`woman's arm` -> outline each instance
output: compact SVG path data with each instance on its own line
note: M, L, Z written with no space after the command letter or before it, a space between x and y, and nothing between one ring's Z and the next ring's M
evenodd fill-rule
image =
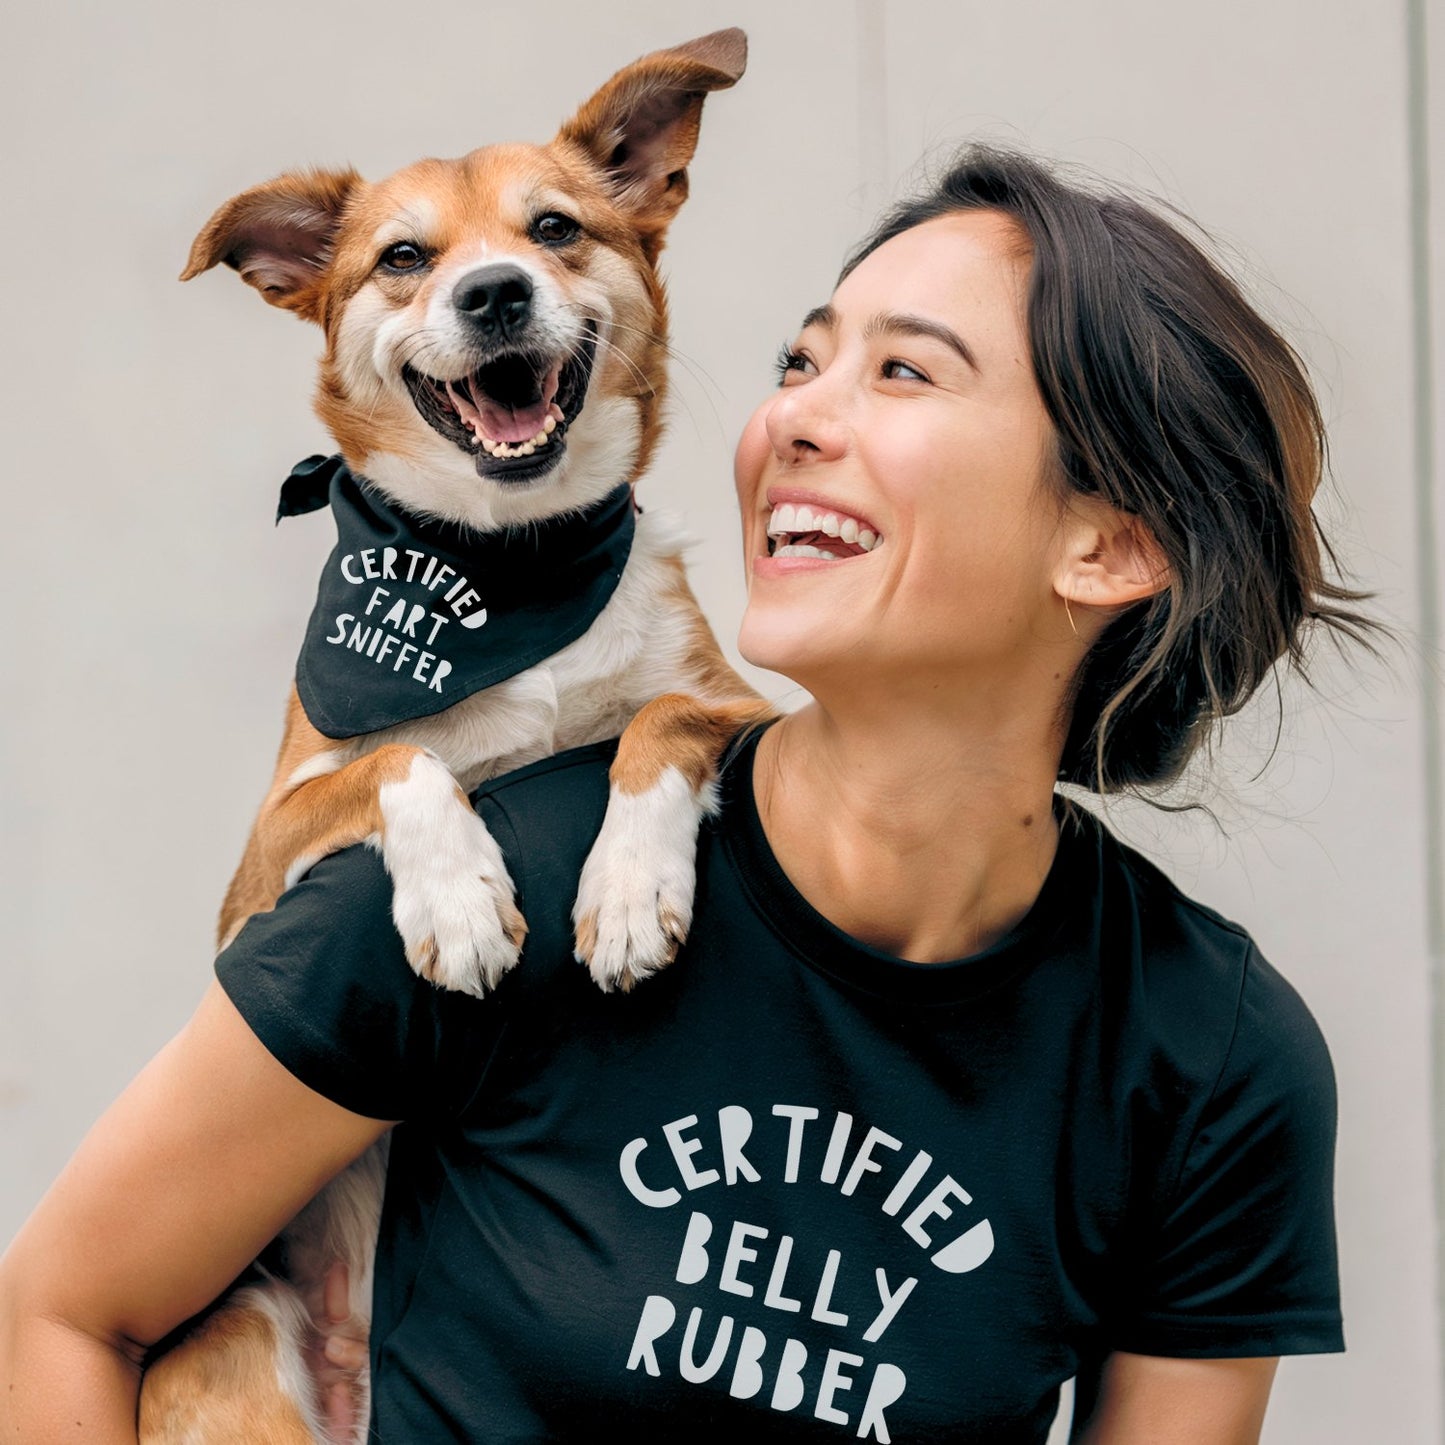
M81 1440L93 1445L135 1440L140 1361L145 1348L214 1299L323 1185L385 1132L389 1124L346 1111L303 1085L269 1054L215 982L188 1024L141 1073L96 1125L0 1261L0 1412L4 1441Z
M1076 1387L1075 1421L1070 1438L1073 1445L1257 1445L1277 1364L1278 1358L1201 1359L1156 1357L1114 1352L1093 1373L1081 1374Z

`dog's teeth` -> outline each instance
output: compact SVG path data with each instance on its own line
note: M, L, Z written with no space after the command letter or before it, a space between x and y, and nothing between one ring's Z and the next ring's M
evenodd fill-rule
M539 432L531 441L534 446L540 446L546 444L548 437L548 433L544 430Z
M549 414L545 419L543 425L543 430L544 434L549 435L554 431L557 425L557 418Z
M518 455L525 456L530 456L536 451L536 444L530 441L518 448Z

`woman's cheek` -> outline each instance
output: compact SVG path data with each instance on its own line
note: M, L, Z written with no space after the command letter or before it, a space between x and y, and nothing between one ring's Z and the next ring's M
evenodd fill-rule
M755 504L757 488L765 459L770 449L765 422L768 403L764 402L752 414L741 433L734 457L734 475L740 506L746 508Z
M744 428L736 449L734 461L734 478L739 509L745 565L749 565L754 548L751 543L750 531L762 502L760 494L762 470L770 449L764 422L764 406L754 412Z

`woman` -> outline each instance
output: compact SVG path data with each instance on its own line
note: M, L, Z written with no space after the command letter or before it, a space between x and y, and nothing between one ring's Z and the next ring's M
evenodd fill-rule
M1360 633L1353 595L1326 581L1309 502L1322 470L1320 417L1296 357L1187 238L1131 201L1074 190L1025 158L976 150L866 242L780 362L780 386L748 423L735 468L750 586L741 652L807 687L809 706L739 740L702 840L693 935L673 968L629 997L601 996L571 960L570 900L605 801L609 744L577 750L489 784L478 804L505 851L531 929L524 966L485 1002L419 986L400 957L379 862L359 850L326 861L230 949L198 1014L100 1123L6 1259L0 1348L16 1438L132 1439L137 1362L145 1347L215 1294L325 1180L398 1120L375 1289L373 1420L383 1440L578 1438L606 1419L635 1438L1044 1439L1063 1379L1079 1377L1076 1440L1228 1445L1257 1439L1278 1355L1341 1349L1332 1217L1333 1073L1314 1020L1241 929L1194 903L1054 789L1059 778L1107 792L1174 778L1217 718L1240 707L1281 657L1299 663L1312 624Z

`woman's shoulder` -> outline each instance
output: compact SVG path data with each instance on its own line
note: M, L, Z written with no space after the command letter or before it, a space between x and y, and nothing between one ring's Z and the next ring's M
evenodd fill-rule
M481 800L506 801L513 808L532 810L574 793L578 787L586 788L600 780L605 800L607 772L620 744L618 736L562 750L492 777L473 790L471 797L474 804Z
M565 750L489 779L471 793L471 801L495 835L513 870L563 880L569 875L573 888L586 854L599 833L607 807L610 767L619 745L616 737Z
M1132 935L1132 947L1111 949L1100 963L1130 971L1130 986L1160 1048L1180 1059L1194 1057L1222 1083L1230 1076L1268 1082L1283 1092L1333 1091L1333 1072L1323 1032L1300 992L1287 975L1293 959L1277 968L1244 925L1186 892L1161 866L1116 836L1101 820L1091 813L1082 825L1094 837L1099 855L1099 916L1108 936Z
M574 973L572 913L584 864L601 831L608 807L610 766L617 752L618 738L613 738L564 750L492 778L473 791L470 800L500 848L514 887L516 901L527 923L527 935L523 952L529 992L557 972Z

